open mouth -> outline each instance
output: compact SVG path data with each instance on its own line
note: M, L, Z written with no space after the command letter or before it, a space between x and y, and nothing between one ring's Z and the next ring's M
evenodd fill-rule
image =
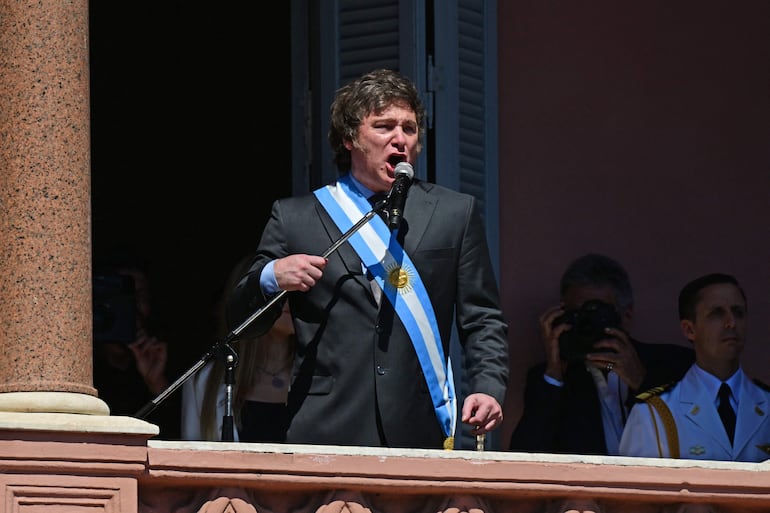
M406 155L393 154L395 155L391 155L388 159L388 163L393 169L398 163L406 161Z

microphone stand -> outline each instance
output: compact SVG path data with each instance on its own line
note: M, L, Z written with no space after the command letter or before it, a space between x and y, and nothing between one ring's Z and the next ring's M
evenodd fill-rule
M225 405L225 410L223 418L221 437L221 441L234 441L234 431L233 400L234 370L238 363L238 356L234 349L228 344L223 345L225 368L224 380L225 386L225 394L226 398Z
M231 381L225 385L227 401L222 432L222 441L232 441L234 437L232 427L232 397L233 371L237 363L237 354L230 345L252 323L278 302L287 294L287 290L282 290L229 333L222 340L217 342L194 364L175 381L156 397L144 405L134 416L139 419L143 419L152 412L201 368L214 358L217 353L224 353L226 365L230 365L227 359L232 358L232 365L226 368L225 379ZM321 255L326 259L333 253L373 217L383 210L389 201L387 197L374 205L372 209L350 228Z

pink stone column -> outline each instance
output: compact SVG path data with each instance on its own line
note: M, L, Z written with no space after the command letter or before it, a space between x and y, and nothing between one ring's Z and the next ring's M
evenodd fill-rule
M92 383L91 232L90 214L90 153L88 0L40 0L33 2L17 0L0 0L0 411L108 414L107 406L97 398Z

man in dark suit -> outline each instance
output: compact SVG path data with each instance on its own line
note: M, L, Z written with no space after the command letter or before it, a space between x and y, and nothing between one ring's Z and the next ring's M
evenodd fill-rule
M619 442L627 416L637 393L681 378L695 359L691 348L674 344L650 344L637 341L630 334L633 317L633 293L628 273L619 263L604 255L587 254L573 261L562 276L560 284L561 304L546 311L539 319L547 360L532 367L527 374L523 414L512 435L509 448L513 451L611 455L617 455Z
M341 178L309 195L276 201L250 268L235 289L228 303L228 316L234 326L285 292L295 323L297 348L288 403L292 417L285 441L295 443L452 449L458 420L471 425L480 436L500 426L508 372L507 325L502 314L481 218L474 197L412 178L411 166L421 149L426 115L413 82L390 70L379 70L366 74L338 90L331 108L330 141ZM469 392L461 408L456 404L451 364L447 358L454 319L464 351ZM356 222L372 210L368 198L393 191L385 202L388 219L375 215L335 251L325 255ZM254 332L265 331L281 311L278 305L253 320ZM404 171L399 190L408 198L402 211L397 213L396 170Z

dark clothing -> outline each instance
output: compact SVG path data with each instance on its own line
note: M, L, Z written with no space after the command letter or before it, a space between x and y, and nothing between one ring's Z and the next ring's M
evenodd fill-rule
M271 442L280 443L285 441L286 433L290 419L286 405L282 403L271 403L246 400L241 409L241 420L242 426L239 430L239 441L244 442Z
M442 448L445 438L434 409L423 372L408 333L386 298L378 306L360 259L348 242L330 255L321 280L308 292L292 292L287 295L296 329L297 350L288 405L292 416L286 442L290 443L427 448ZM474 197L416 179L408 192L399 238L421 277L433 305L444 353L448 355L454 315L461 344L464 348L469 391L488 394L502 404L508 380L507 326L499 306L498 290L487 248L484 226ZM230 299L227 312L232 327L267 302L258 283L262 269L271 260L298 253L321 255L341 237L341 232L313 194L275 202L252 266ZM265 332L281 311L276 307L272 314L256 319L257 332Z
M544 378L545 362L529 368L525 389L523 414L511 437L509 449L513 451L607 455L599 398L593 378L582 362L570 363L565 373L563 386L559 387L548 383ZM650 344L632 340L638 355L647 372L643 383L639 390L629 390L629 402L633 402L635 395L656 386L680 380L694 361L694 351L688 347L672 344Z
M109 406L110 415L134 417L138 411L156 398L147 388L142 377L133 365L124 371L111 366L98 356L98 347L94 354L94 386L97 390L100 398ZM180 423L181 415L181 394L176 393L169 396L157 406L155 410L142 419L159 427L158 439L169 440L179 440L181 427Z

